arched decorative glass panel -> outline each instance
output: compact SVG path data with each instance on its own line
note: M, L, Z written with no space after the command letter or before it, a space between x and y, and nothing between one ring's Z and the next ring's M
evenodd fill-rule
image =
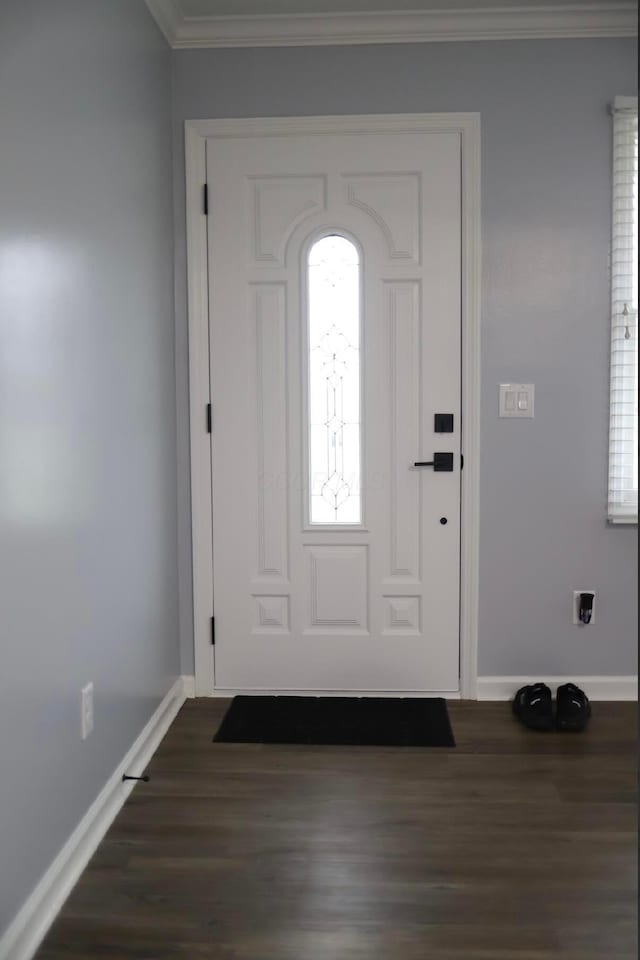
M308 401L309 423L310 523L327 524L359 524L361 519L360 314L360 263L357 247L343 235L329 235L318 240L311 247L308 258L308 344L309 358Z

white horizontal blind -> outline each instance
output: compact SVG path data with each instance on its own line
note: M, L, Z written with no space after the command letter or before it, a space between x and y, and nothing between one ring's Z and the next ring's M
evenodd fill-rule
M638 121L637 98L620 97L615 100L613 115L613 206L611 266L612 323L611 330L611 376L608 505L608 519L613 522L638 522L638 339Z

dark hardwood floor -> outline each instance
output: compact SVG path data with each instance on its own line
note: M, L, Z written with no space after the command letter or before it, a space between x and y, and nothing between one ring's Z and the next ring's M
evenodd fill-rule
M186 703L149 767L151 783L137 785L38 952L38 960L93 958L189 958L193 960L561 960L621 960L636 957L636 712L632 703L595 703L590 728L583 734L529 733L512 721L508 704L452 702L450 712L457 748L354 748L212 744L211 740L227 701L197 700Z

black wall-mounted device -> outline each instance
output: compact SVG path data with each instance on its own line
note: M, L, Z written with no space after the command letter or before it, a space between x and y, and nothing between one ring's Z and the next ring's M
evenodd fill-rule
M579 602L578 615L581 622L586 625L590 623L593 615L593 607L595 594L590 592L584 592L579 594Z

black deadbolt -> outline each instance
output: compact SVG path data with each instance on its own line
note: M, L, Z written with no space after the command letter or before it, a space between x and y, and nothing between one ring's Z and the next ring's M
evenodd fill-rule
M440 524L445 525L446 525L448 521L446 517L441 517L440 520Z
M447 413L436 413L434 416L434 432L439 433L451 433L454 429L454 415Z

